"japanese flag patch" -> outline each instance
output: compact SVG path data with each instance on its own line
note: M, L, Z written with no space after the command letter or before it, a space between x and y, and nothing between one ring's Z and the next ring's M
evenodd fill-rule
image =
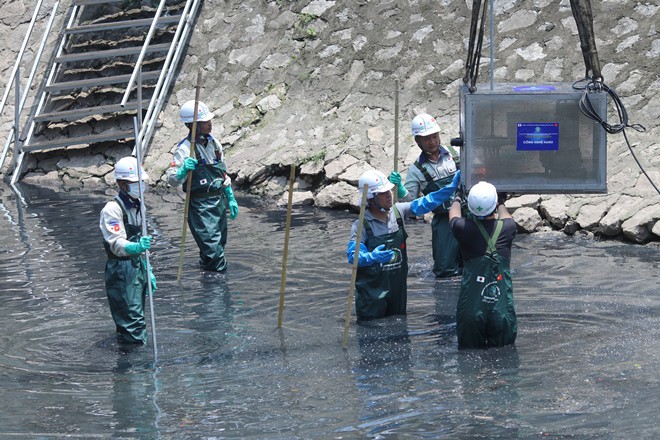
M481 276L477 276L476 279L476 281L480 283L484 283L485 281L485 277Z
M113 232L118 232L121 230L121 226L119 222L115 220L113 220L108 223L110 228Z
M205 179L202 179L199 181L200 185L206 185L208 181L206 180L208 179L203 178Z

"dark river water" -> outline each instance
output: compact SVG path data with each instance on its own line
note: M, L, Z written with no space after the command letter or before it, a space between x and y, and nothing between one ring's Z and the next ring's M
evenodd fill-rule
M98 224L99 211L111 195L55 192L21 185L26 206L6 187L0 189L0 311L0 439L114 438L119 439L496 439L660 439L660 256L658 242L643 246L546 233L519 235L514 243L512 266L519 332L515 347L485 350L458 350L455 332L455 309L459 279L435 281L431 271L430 226L421 222L408 225L410 259L408 315L357 327L353 313L346 350L341 347L351 271L344 254L354 213L306 208L293 209L282 329L277 328L286 210L239 197L241 213L229 226L228 271L224 276L199 271L196 246L188 232L181 289L176 283L184 209L175 197L147 193L148 215L155 239L151 260L159 284L154 299L158 363L152 345L127 352L117 346L103 282L105 256Z

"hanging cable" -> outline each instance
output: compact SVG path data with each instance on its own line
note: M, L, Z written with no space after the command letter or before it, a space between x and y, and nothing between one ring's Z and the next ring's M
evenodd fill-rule
M590 78L585 78L574 83L573 88L577 90L584 90L581 98L579 102L579 108L584 115L598 123L609 134L614 134L623 133L626 144L632 156L640 170L646 177L655 190L660 194L660 189L653 181L638 159L630 143L625 128L631 128L638 132L645 132L646 128L640 124L629 124L628 114L622 101L614 89L611 88L601 81L596 81ZM619 120L619 123L613 125L606 122L605 117L600 115L590 100L589 95L596 92L603 92L608 94L616 109ZM580 85L581 82L586 82L586 84Z
M478 76L482 50L487 8L488 1L482 3L482 0L473 0L472 15L467 58L465 68L465 75L463 79L464 83L470 85L470 92L477 91L476 84Z
M626 128L631 128L639 132L643 132L647 130L642 124L629 124L628 114L622 101L617 94L615 90L607 86L601 73L600 66L593 29L593 17L590 0L570 0L572 12L577 26L581 48L586 70L584 79L577 81L572 85L575 90L584 90L579 103L579 108L584 115L598 123L609 134L623 133L626 144L633 158L642 172L656 191L660 194L660 190L643 167L634 152L625 131ZM607 93L616 108L619 121L617 124L610 124L606 122L606 115L601 116L593 105L589 97L590 93Z

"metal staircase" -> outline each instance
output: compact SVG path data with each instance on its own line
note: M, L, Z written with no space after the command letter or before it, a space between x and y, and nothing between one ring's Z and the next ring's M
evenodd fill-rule
M14 150L16 164L11 179L12 185L21 178L28 154L71 147L98 146L108 142L113 145L119 142L142 145L142 157L146 156L158 116L163 106L195 21L202 0L72 0L54 51L47 65L44 77ZM137 143L133 120L136 115L140 123Z

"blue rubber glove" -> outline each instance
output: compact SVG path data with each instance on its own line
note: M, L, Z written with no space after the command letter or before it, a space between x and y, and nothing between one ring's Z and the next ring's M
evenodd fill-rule
M460 170L456 172L451 183L436 191L430 193L425 196L419 198L412 201L410 207L411 212L416 216L422 216L427 213L432 211L441 205L451 197L457 189L460 182Z
M372 265L376 263L388 263L394 256L394 251L390 250L384 250L385 246L384 244L377 247L371 252L369 252L365 244L361 242L358 257L358 266L362 267ZM349 264L353 264L355 251L355 241L351 240L348 244L347 251L347 257Z
M188 172L195 169L198 163L197 159L190 157L186 157L181 167L177 170L176 175L177 179L182 180L187 176Z
M134 255L138 255L142 253L151 247L151 236L147 235L142 237L141 237L139 242L135 243L136 242L130 242L126 244L124 249L127 254L132 256Z
M397 195L399 199L403 199L408 193L407 189L405 187L402 182L402 179L401 174L395 171L392 171L389 177L389 181L392 183L397 186Z
M394 251L385 249L385 245L381 244L372 251L370 255L376 262L381 263L386 263L392 260L394 256Z
M150 270L149 272L151 285L152 287L152 292L155 292L157 289L157 283L155 275L153 273L152 268L150 265Z
M239 207L233 193L233 189L229 186L225 186L223 190L228 200L228 205L230 213L230 219L235 219L239 212Z

